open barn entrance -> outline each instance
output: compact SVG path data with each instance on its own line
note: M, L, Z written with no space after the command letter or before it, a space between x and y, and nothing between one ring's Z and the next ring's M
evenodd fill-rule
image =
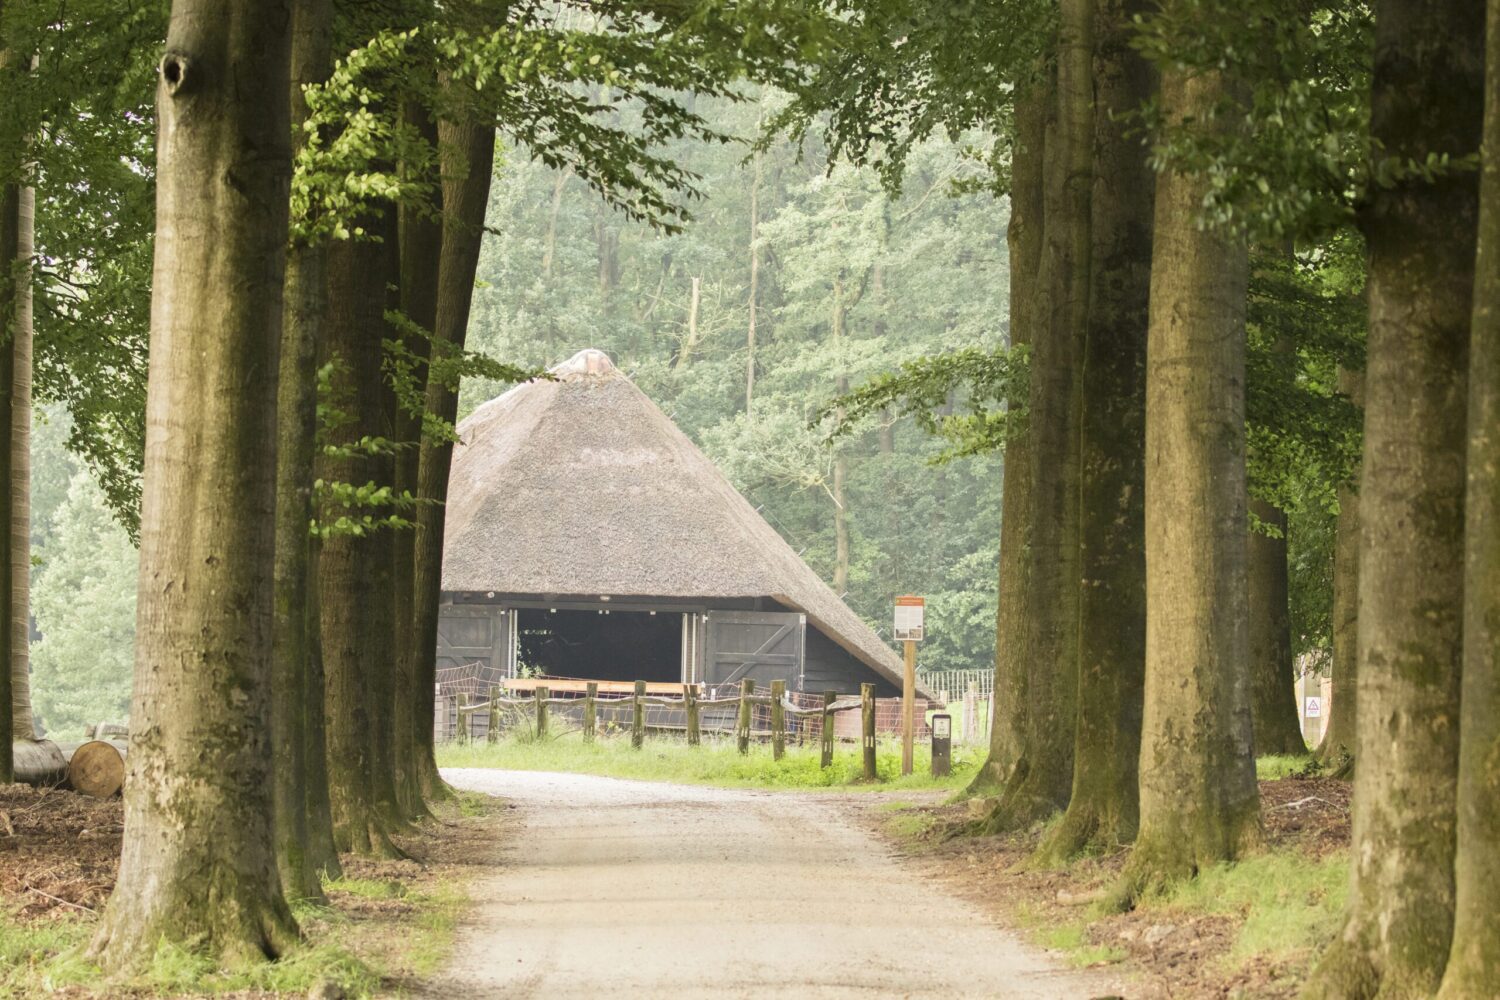
M518 667L549 676L621 681L676 682L681 680L682 614L669 612L657 614L641 611L549 610L518 609Z

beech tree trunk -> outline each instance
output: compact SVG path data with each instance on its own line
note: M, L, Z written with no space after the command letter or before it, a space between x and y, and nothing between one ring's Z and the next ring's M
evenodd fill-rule
M30 520L33 324L33 294L31 280L31 264L34 251L34 221L35 191L27 185L17 189L16 257L19 267L13 292L13 319L11 330L12 375L10 461L11 601L10 661L13 731L16 737L24 740L37 738L30 696L29 675L31 524Z
M463 350L493 170L495 128L469 120L443 120L439 124L443 194L443 233L434 340L448 352ZM423 501L416 510L414 593L415 674L422 712L417 721L417 758L422 789L428 799L448 794L435 765L433 701L436 679L437 623L441 589L445 499L453 444L424 437L420 448L418 494ZM457 387L438 379L428 379L427 410L450 423L457 418Z
M389 725L393 713L392 598L390 529L380 528L366 534L338 533L322 539L317 562L326 697L329 786L335 843L340 851L388 857L400 854L388 838L397 818L390 811L395 789L388 769L391 753L378 753L379 743L390 744ZM327 250L329 306L319 361L338 363L332 382L335 406L349 415L345 425L329 433L330 443L346 445L368 435L390 438L380 339L386 335L387 281L396 277L398 262L395 227L389 216L364 220L366 232L383 240L335 241ZM331 456L320 454L316 462L316 478L332 483L389 485L393 473L388 455ZM328 525L350 512L325 499L318 516L321 523ZM371 513L385 517L391 509L379 507Z
M1249 669L1251 677L1251 704L1256 754L1292 755L1306 753L1295 692L1295 674L1292 649L1286 534L1289 526L1285 512L1267 502L1251 499L1249 507L1259 521L1278 533L1274 536L1252 529L1247 532Z
M1332 696L1327 727L1317 751L1317 758L1337 777L1351 777L1357 728L1358 600L1360 518L1357 483L1339 485L1337 494L1339 510L1336 526L1334 565L1332 623ZM1338 378L1340 390L1363 410L1364 373L1340 368Z
M17 725L17 717L23 715L18 705L26 698L19 692L14 665L8 661L0 671L0 781L9 782L15 779L13 740L28 738L32 734L22 725ZM14 178L0 186L0 262L14 262L20 250L20 185ZM15 355L10 342L0 342L0 441L10 442L12 436L13 402L15 383ZM12 468L8 457L0 466L5 481L0 483L0 557L0 567L8 568L14 559L13 542L9 527L12 516ZM0 571L0 649L9 653L13 646L12 594L13 574ZM8 280L9 274L0 274L0 320L12 317L18 309L19 287ZM14 73L11 53L0 50L0 77ZM0 142L20 143L18 136L0 136Z
M324 696L313 595L311 518L316 438L317 347L324 313L325 247L295 239L288 250L278 389L276 551L273 633L272 738L276 856L285 895L290 899L323 899L322 876L336 877L342 872L333 840L328 800L324 730ZM332 0L295 0L290 103L295 146L308 112L300 90L304 84L325 79L331 67Z
M1080 517L1079 687L1072 792L1064 818L1039 849L1040 859L1057 862L1090 847L1109 849L1133 840L1138 822L1138 764L1145 662L1146 571L1144 526L1145 372L1152 247L1153 175L1142 138L1133 134L1127 115L1154 94L1155 74L1147 61L1130 46L1134 17L1148 6L1136 0L1100 0L1096 18L1094 148L1089 302L1081 376Z
M1031 354L1029 410L1031 484L1035 514L1030 528L1028 586L1031 592L1028 628L1026 713L1021 752L985 828L991 831L1020 828L1066 807L1071 793L1078 685L1079 523L1078 432L1081 397L1078 376L1088 307L1093 138L1092 52L1093 0L1064 0L1061 10L1055 92L1055 125L1045 144L1043 205L1048 217L1043 247L1042 282L1048 286L1046 309L1038 316Z
M414 626L416 531L403 529L392 536L396 673L392 743L397 801L404 817L415 818L429 814L422 795L417 734L424 713L431 717L430 697L419 688ZM428 215L408 205L400 213L400 272L401 308L407 319L430 334L435 329L442 239L441 215ZM420 394L415 408L397 406L394 438L403 445L395 457L395 486L398 492L419 493L419 460L431 347L429 338L407 333L402 338L408 350L421 361L412 375ZM406 117L435 149L439 144L437 125L428 110L410 102ZM439 186L432 208L441 213L441 190Z
M1244 240L1198 226L1206 180L1166 171L1157 177L1147 367L1145 515L1147 581L1146 666L1140 777L1140 827L1136 846L1119 886L1122 903L1150 885L1194 875L1203 865L1236 858L1261 840L1248 685L1246 619L1245 315L1249 253ZM1170 120L1201 118L1229 94L1221 75L1172 69L1162 72L1160 105Z
M993 709L988 757L970 783L969 792L992 792L1008 780L1020 757L1027 705L1027 664L1026 623L1030 618L1031 596L1028 553L1034 509L1031 485L1030 429L1025 425L1014 429L1006 441L1002 469L1002 499ZM1016 99L1015 134L1012 157L1011 212L1007 232L1010 267L1009 342L1012 349L1028 347L1044 301L1044 289L1039 279L1045 220L1043 201L1043 159L1047 133L1046 87L1035 85ZM1015 409L1024 408L1025 399L1014 399L1008 404Z
M1457 803L1456 896L1452 944L1439 995L1440 1000L1479 1000L1493 996L1500 987L1500 161L1495 156L1500 147L1500 2L1490 2L1487 24L1487 49L1490 67L1485 88L1484 145L1469 375L1463 637L1464 645Z
M108 970L143 965L163 941L193 947L229 968L278 955L296 940L297 929L283 896L273 852L270 749L277 375L290 179L289 57L292 5L286 0L174 0L158 83L157 201L135 672L125 790L125 828L118 879L93 940L90 954Z
M1360 218L1370 252L1365 434L1360 499L1358 720L1353 812L1351 893L1344 926L1321 960L1307 993L1317 998L1424 997L1436 992L1449 954L1454 916L1463 588L1467 374L1478 210L1478 182L1475 172L1455 171L1429 182L1419 177L1371 190ZM1371 134L1386 157L1424 159L1430 150L1464 157L1479 149L1483 121L1484 29L1483 5L1461 1L1382 0L1377 3Z

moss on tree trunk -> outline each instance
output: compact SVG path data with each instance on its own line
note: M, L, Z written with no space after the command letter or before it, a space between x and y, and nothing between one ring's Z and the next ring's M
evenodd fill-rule
M443 228L434 338L446 355L463 349L493 169L495 135L493 127L467 120L444 120L439 123L443 184ZM438 610L441 592L444 509L452 448L449 442L425 439L421 444L418 477L418 495L423 501L416 511L413 627L415 682L423 712L415 719L416 764L423 793L430 799L448 794L435 765L432 696L435 687ZM427 410L452 422L457 414L457 387L435 377L427 385Z
M1133 840L1138 820L1137 777L1145 655L1144 446L1146 341L1151 265L1152 197L1154 181L1141 137L1132 133L1125 114L1153 95L1156 76L1145 59L1129 46L1132 19L1146 4L1119 0L1101 0L1097 9L1094 61L1095 117L1089 308L1082 367L1080 556L1082 587L1079 606L1079 688L1072 792L1064 818L1039 847L1038 860L1056 863L1088 847L1109 848Z
M125 827L118 879L93 940L92 955L109 969L145 964L163 941L199 948L229 966L277 955L296 939L296 927L280 887L272 846L269 736L274 552L276 394L290 172L289 65L291 3L175 0L158 82L157 208L135 673L125 795Z
M1469 376L1464 601L1464 646L1457 813L1455 922L1451 947L1439 1000L1480 1000L1500 992L1500 160L1495 157L1500 145L1500 3L1491 2L1487 22L1487 49L1490 66L1486 87L1483 137L1486 156L1482 175Z
M969 785L972 792L991 792L1002 785L1019 757L1025 720L1027 669L1025 623L1029 620L1031 591L1026 582L1029 540L1033 514L1029 430L1023 425L1013 430L1006 442L1003 459L1001 523L994 692L988 757ZM1011 210L1007 233L1010 267L1010 347L1029 347L1038 311L1038 284L1044 219L1042 165L1045 140L1045 89L1035 84L1016 99L1016 129L1012 159ZM1010 405L1024 409L1025 399L1016 399Z
M1291 631L1287 545L1288 520L1284 511L1266 502L1252 498L1249 509L1270 533L1253 528L1247 533L1248 601L1249 613L1248 636L1251 684L1251 703L1256 754L1303 754L1306 750L1296 700Z
M1359 218L1370 250L1366 414L1360 501L1358 717L1350 900L1344 926L1325 953L1306 992L1316 998L1428 997L1437 989L1448 955L1453 922L1462 621L1467 372L1478 204L1477 177L1471 172L1452 172L1430 181L1417 177L1373 190ZM1376 51L1371 130L1385 156L1422 159L1435 150L1461 157L1478 149L1482 130L1483 7L1463 0L1382 0L1376 6Z
M436 325L438 285L440 278L442 230L441 219L416 206L404 206L399 214L401 309L407 319L429 335L405 330L401 339L414 363L411 375L415 397L402 402L395 413L395 439L410 444L395 455L395 489L417 495L419 488L420 439L422 434L431 346L429 338ZM432 716L431 687L424 692L419 687L414 627L416 532L401 531L392 538L396 670L392 742L397 801L404 816L415 818L429 815L422 793L420 749L417 735L423 715ZM438 143L437 124L428 111L416 102L408 102L405 112L406 121L436 149ZM437 187L432 208L441 213L441 186Z
M392 603L389 528L360 534L343 531L322 539L318 560L318 581L327 714L328 776L334 837L340 851L389 857L399 854L388 836L397 821L390 806L395 795L388 755L376 752L380 743L389 746L389 723L392 713ZM337 241L327 249L329 305L320 361L334 364L329 405L345 414L342 425L329 431L330 444L349 445L368 435L390 438L381 363L388 278L395 278L395 231L390 219L366 220L366 230L384 240ZM356 454L318 455L317 478L327 483L390 485L391 475L389 456ZM346 509L330 498L320 504L319 521L327 526L344 516L388 515L390 508Z
M322 899L321 875L337 876L340 870L327 803L325 748L323 737L324 694L321 673L316 671L318 622L308 609L315 607L312 576L312 491L316 430L317 348L324 311L325 249L296 239L288 250L278 389L276 551L273 639L272 747L274 767L273 797L277 862L286 896L293 899ZM291 114L296 138L308 113L300 86L326 78L330 65L332 6L330 0L299 0L295 8L292 54Z
M1026 627L1026 708L1019 752L984 828L990 832L1025 826L1066 806L1071 788L1077 687L1078 615L1078 465L1077 438L1080 392L1077 378L1087 311L1092 150L1092 0L1064 0L1055 77L1050 97L1051 111L1043 163L1043 208L1047 217L1042 246L1039 284L1045 287L1045 298L1036 301L1030 366L1028 416L1030 480L1034 516L1029 524L1027 579L1030 605Z
M1147 371L1145 536L1148 579L1145 686L1140 777L1140 826L1137 843L1120 884L1121 902L1128 903L1145 887L1195 874L1203 864L1235 858L1260 841L1258 791L1255 780L1246 654L1245 313L1249 255L1243 239L1198 225L1207 180L1168 171L1159 174L1156 192ZM1161 105L1169 120L1201 119L1230 95L1224 79L1216 73L1190 73L1176 67L1162 71ZM1227 128L1225 115L1212 127Z

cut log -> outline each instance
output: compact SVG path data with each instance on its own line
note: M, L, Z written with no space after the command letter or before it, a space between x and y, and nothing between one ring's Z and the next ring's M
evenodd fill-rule
M63 784L67 778L68 764L66 756L55 742L48 740L22 740L13 742L15 780L36 786L54 786Z
M67 767L67 780L74 790L97 798L109 798L121 790L124 774L124 759L122 751L110 742L97 740L85 743L73 752Z

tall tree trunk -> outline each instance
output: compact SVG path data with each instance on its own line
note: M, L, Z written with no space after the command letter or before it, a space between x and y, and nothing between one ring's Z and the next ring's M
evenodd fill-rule
M495 128L469 120L444 121L439 125L443 192L443 233L434 343L448 354L463 350L493 171ZM417 733L420 776L424 793L430 798L447 794L434 760L433 694L436 681L437 624L441 589L445 502L453 443L424 437L420 450L418 494L422 501L416 512L416 536L414 629L417 690L423 711ZM457 415L457 387L434 377L427 386L427 410L450 423Z
M1153 177L1142 138L1132 133L1127 115L1154 95L1155 75L1148 62L1130 46L1134 17L1148 6L1137 0L1099 0L1096 19L1094 148L1089 305L1081 379L1083 400L1080 435L1080 518L1079 689L1072 793L1063 819L1039 850L1040 858L1058 862L1091 846L1110 848L1133 840L1138 822L1138 764L1145 662L1146 571L1144 525L1145 374L1152 246Z
M1255 750L1257 754L1292 755L1306 753L1295 692L1295 677L1292 649L1287 552L1288 515L1273 505L1253 498L1248 507L1258 520L1277 534L1252 529L1247 532L1248 628L1249 667L1251 678L1251 702Z
M1332 696L1327 727L1317 751L1318 760L1331 768L1336 777L1351 777L1357 728L1358 600L1360 519L1358 486L1352 482L1339 485L1337 493L1339 511L1336 524L1332 619ZM1339 369L1338 388L1363 411L1364 372Z
M273 850L269 732L273 602L277 375L290 179L289 56L292 12L289 0L175 0L158 82L157 204L135 670L125 796L125 829L118 878L90 950L107 969L148 963L161 941L193 946L229 967L275 956L294 943L298 932L281 890Z
M999 830L1022 827L1066 807L1071 793L1078 679L1079 537L1078 423L1081 399L1078 375L1088 308L1093 145L1093 0L1063 0L1058 44L1055 141L1050 136L1045 146L1044 206L1049 218L1043 251L1043 281L1049 286L1048 311L1039 318L1032 348L1029 404L1031 480L1036 515L1031 526L1028 584L1032 592L1028 636L1027 718L1020 757L985 828Z
M1025 425L1015 428L1005 444L1002 471L1002 500L998 584L994 689L989 754L968 787L971 792L992 792L1008 779L1019 759L1026 714L1027 663L1025 629L1030 616L1031 591L1027 581L1029 543L1034 510L1031 485L1030 432ZM1038 83L1017 97L1012 161L1011 210L1007 231L1010 267L1009 343L1012 350L1029 347L1044 299L1039 273L1045 221L1043 198L1043 167L1047 117L1046 88ZM1011 410L1025 407L1023 398L1008 401Z
M1480 1000L1500 990L1500 157L1500 2L1490 2L1487 23L1488 70L1483 131L1484 147L1469 374L1463 637L1464 646L1457 802L1456 900L1452 944L1438 1000Z
M552 277L556 253L558 224L564 191L574 169L570 165L557 173L550 205L548 226L542 261L542 269L543 277L548 279Z
M272 684L273 811L276 854L284 892L289 899L323 899L321 876L338 877L341 868L333 840L327 786L323 680L319 652L312 568L312 493L317 425L317 347L324 314L325 247L294 239L288 251L278 386L276 538ZM331 67L332 0L295 0L290 103L294 143L300 142L307 111L301 86L326 79Z
M25 727L16 725L18 713L16 675L12 663L7 662L0 671L0 783L14 780L13 740L31 736ZM20 208L21 186L15 177L0 186L0 262L12 262L18 257L20 246ZM11 441L15 382L15 356L10 343L0 343L0 441ZM9 528L12 516L11 464L8 460L0 465L5 481L0 483L0 532L0 567L9 567L15 555ZM9 653L13 646L12 594L13 578L11 572L0 572L0 641L0 649ZM8 274L0 274L0 319L11 317L18 310L20 287L10 281ZM14 55L8 50L0 50L0 80L14 73ZM0 143L19 143L19 136L0 136ZM0 2L0 14L5 10Z
M388 745L393 693L391 554L388 528L358 535L346 531L323 538L318 555L318 581L325 676L329 783L335 841L340 851L379 856L398 856L388 837L394 817L389 815L387 758L376 751L379 742ZM390 438L380 339L386 335L387 280L396 277L398 262L395 227L389 216L364 220L366 231L382 240L337 241L326 251L329 306L319 361L337 364L332 381L335 406L349 415L345 424L330 433L330 444L349 446L366 435ZM318 455L315 476L325 483L390 485L392 465L385 455ZM320 504L319 521L326 527L343 516L362 514L327 498ZM390 511L381 507L371 512L382 517Z
M842 597L847 593L850 562L850 546L846 496L847 462L845 448L836 444L833 458L831 491L834 508L835 553L833 577L833 590ZM841 272L833 281L831 325L831 340L839 357L838 365L842 365L842 344L845 334L846 310L844 277ZM836 379L835 390L841 396L849 391L849 378L840 373ZM841 407L835 414L835 421L841 424L846 415Z
M673 370L683 372L688 366L699 339L699 316L701 300L701 277L693 276L690 280L690 300L689 304L686 335Z
M30 504L31 468L33 300L31 263L34 251L35 192L30 186L21 186L17 193L16 259L19 269L16 275L10 349L13 357L13 380L10 460L11 603L10 668L12 680L11 697L14 736L25 740L37 736L30 697L29 672L31 533Z
M1245 240L1198 226L1207 180L1166 171L1157 178L1147 368L1145 515L1147 580L1146 669L1140 773L1140 825L1138 840L1120 887L1124 902L1151 884L1192 875L1204 865L1235 858L1261 840L1247 673L1246 488L1244 402L1248 252ZM1161 105L1169 120L1202 119L1229 95L1225 80L1218 73L1189 73L1175 66L1161 74Z
M1351 890L1345 925L1323 956L1308 992L1312 997L1429 996L1437 989L1449 953L1454 908L1462 625L1467 374L1478 211L1478 180L1474 172L1456 171L1430 181L1417 177L1371 191L1360 218L1370 252L1365 434L1360 499L1358 720L1353 815ZM1424 159L1431 150L1464 157L1479 150L1483 121L1484 20L1483 5L1462 1L1381 0L1376 6L1376 42L1372 97L1372 135L1384 157Z
M415 577L415 530L401 530L392 536L396 673L393 734L392 742L397 800L403 816L414 818L429 814L422 796L417 732L424 712L430 715L429 698L420 697L414 627ZM439 214L428 214L410 205L400 210L400 285L402 310L408 320L429 334L435 329L442 239L440 185L432 208ZM395 486L398 493L417 495L421 439L431 352L431 339L408 331L401 336L407 350L418 361L411 375L417 395L396 408L395 438L402 448L395 455ZM406 116L435 150L438 145L437 123L426 109L411 102Z
M750 216L749 249L750 260L748 302L748 320L746 342L745 397L745 412L751 413L754 394L759 293L760 251L759 242L759 202L763 176L762 155L758 149L753 155L752 179L749 210ZM758 122L757 133L761 129Z

